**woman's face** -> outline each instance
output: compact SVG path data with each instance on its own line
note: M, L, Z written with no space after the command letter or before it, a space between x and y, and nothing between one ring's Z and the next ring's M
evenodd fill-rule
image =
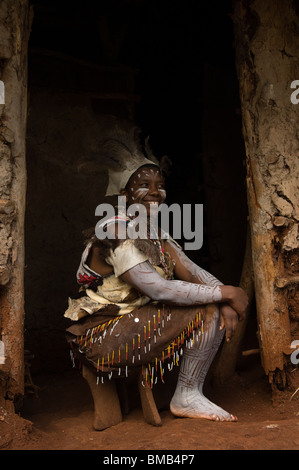
M139 169L132 175L128 183L126 190L124 190L122 194L126 196L128 205L135 204L141 204L146 207L147 214L150 214L150 208L154 209L164 202L166 195L164 180L159 170L154 166L147 166Z

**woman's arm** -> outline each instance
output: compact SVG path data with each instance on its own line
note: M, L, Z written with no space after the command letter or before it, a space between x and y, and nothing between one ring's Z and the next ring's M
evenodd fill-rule
M154 300L180 306L197 305L203 304L227 302L240 316L244 314L248 301L247 297L242 289L231 286L211 286L178 280L166 280L159 275L149 262L143 262L125 272L121 277L125 282L131 285L144 294Z
M231 286L224 286L222 282L216 278L211 274L195 264L194 262L187 257L183 251L172 242L169 239L166 243L166 249L175 261L175 274L178 278L183 279L189 282L204 284L211 286L223 286L223 287L221 289L224 299L226 295L232 299L227 303L222 302L219 306L220 308L220 329L226 328L226 340L229 341L233 335L239 321L245 318L245 313L247 308L248 300L246 294L239 288L230 289ZM241 294L247 303L245 308L242 309L242 305L230 296L234 295ZM238 293L235 289L239 289Z
M169 240L165 244L165 250L169 253L171 257L175 262L175 274L177 278L189 282L203 284L210 286L220 286L224 284L216 278L211 274L202 268L197 265L191 260L187 256L179 247Z

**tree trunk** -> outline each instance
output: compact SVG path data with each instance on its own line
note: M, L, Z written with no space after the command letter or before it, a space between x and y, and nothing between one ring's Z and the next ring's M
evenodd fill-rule
M262 363L272 385L283 389L287 384L286 367L292 339L298 334L296 323L298 319L298 254L299 250L298 231L299 208L298 201L298 167L299 143L297 134L299 106L291 102L291 83L299 78L298 59L299 44L298 23L298 8L292 0L240 0L235 2L233 18L235 30L236 63L239 82L247 166L247 179L248 201L251 231L252 254L259 333Z
M26 183L25 146L27 104L27 48L30 26L28 0L2 0L0 7L0 78L4 86L4 104L0 105L0 222L0 306L1 310L0 321L0 406L13 410L13 403L19 395L23 395L24 389L24 348L23 344L24 298L23 278L24 268L24 226Z

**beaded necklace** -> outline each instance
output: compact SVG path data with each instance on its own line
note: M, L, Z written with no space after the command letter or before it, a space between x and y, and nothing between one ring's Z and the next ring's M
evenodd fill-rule
M167 276L167 279L172 279L174 278L173 273L174 262L171 262L168 255L166 259L164 248L160 240L158 239L151 239L152 243L158 248L160 260L162 267L163 270Z
M174 261L170 259L169 255L165 253L163 245L160 239L158 238L151 238L150 233L150 228L148 225L147 232L148 240L150 240L156 247L158 249L161 266L167 277L167 279L174 279L173 271L174 265ZM137 217L127 214L128 219L131 220L135 219ZM157 232L155 236L158 236Z

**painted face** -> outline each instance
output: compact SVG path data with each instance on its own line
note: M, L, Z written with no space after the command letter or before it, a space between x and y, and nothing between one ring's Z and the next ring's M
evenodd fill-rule
M150 208L154 209L164 202L166 195L164 180L159 170L155 167L149 167L142 167L134 173L130 179L125 193L127 197L127 205L136 204L141 204L145 206L148 214L150 213Z

